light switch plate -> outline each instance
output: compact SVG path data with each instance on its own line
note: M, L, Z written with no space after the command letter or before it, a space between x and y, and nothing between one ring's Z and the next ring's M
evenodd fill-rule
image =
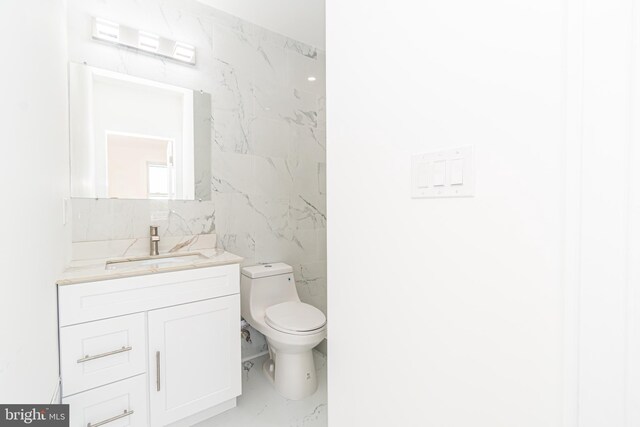
M412 176L412 198L470 197L475 195L473 146L465 146L436 152L413 155L411 160L412 166L411 172Z

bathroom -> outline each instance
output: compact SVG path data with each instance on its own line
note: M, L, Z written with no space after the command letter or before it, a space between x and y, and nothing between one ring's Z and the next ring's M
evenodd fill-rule
M640 165L639 125L640 8L635 0L465 0L410 2L311 0L0 0L1 79L0 120L5 155L0 172L3 193L0 314L0 425L265 427L269 426L640 427Z
M65 59L68 64L68 163L69 189L64 191L58 214L66 243L57 250L66 265L52 286L58 300L56 328L46 339L57 339L60 382L48 380L49 403L69 404L71 425L241 425L281 425L290 422L327 426L326 341L326 182L324 3L317 1L304 28L269 17L267 24L313 41L314 46L208 4L192 0L99 1L71 0L64 3ZM252 286L266 286L276 292L257 321L240 297L240 288L253 308ZM275 277L285 281L284 285L267 283ZM81 306L88 298L92 309ZM292 309L298 321L289 321Z

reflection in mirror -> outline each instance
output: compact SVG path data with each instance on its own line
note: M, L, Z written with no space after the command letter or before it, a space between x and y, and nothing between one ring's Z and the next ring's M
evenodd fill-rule
M146 199L210 200L210 115L211 102L208 94L83 65L70 64L71 147L71 197Z
M172 183L172 171L175 169L172 164L173 140L111 133L106 133L108 196L112 198L124 198L143 199L147 198L168 199L177 193Z

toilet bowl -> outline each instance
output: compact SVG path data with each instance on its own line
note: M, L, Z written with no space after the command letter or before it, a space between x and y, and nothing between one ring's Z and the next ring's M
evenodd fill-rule
M273 263L242 268L241 285L241 314L247 322L266 337L270 356L263 366L264 373L281 395L292 400L300 400L314 393L317 389L317 380L312 350L317 345L326 337L326 318L322 311L300 301L295 285L292 266L282 263Z

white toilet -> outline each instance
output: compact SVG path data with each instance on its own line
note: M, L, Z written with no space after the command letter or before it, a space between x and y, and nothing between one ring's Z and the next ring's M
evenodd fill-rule
M241 310L243 318L253 327L266 336L270 357L263 365L263 371L279 393L288 399L300 400L314 393L317 388L317 380L313 357L311 350L326 337L326 317L321 311L310 305L301 302L296 289L292 266L282 263L275 263L242 268L241 281Z

